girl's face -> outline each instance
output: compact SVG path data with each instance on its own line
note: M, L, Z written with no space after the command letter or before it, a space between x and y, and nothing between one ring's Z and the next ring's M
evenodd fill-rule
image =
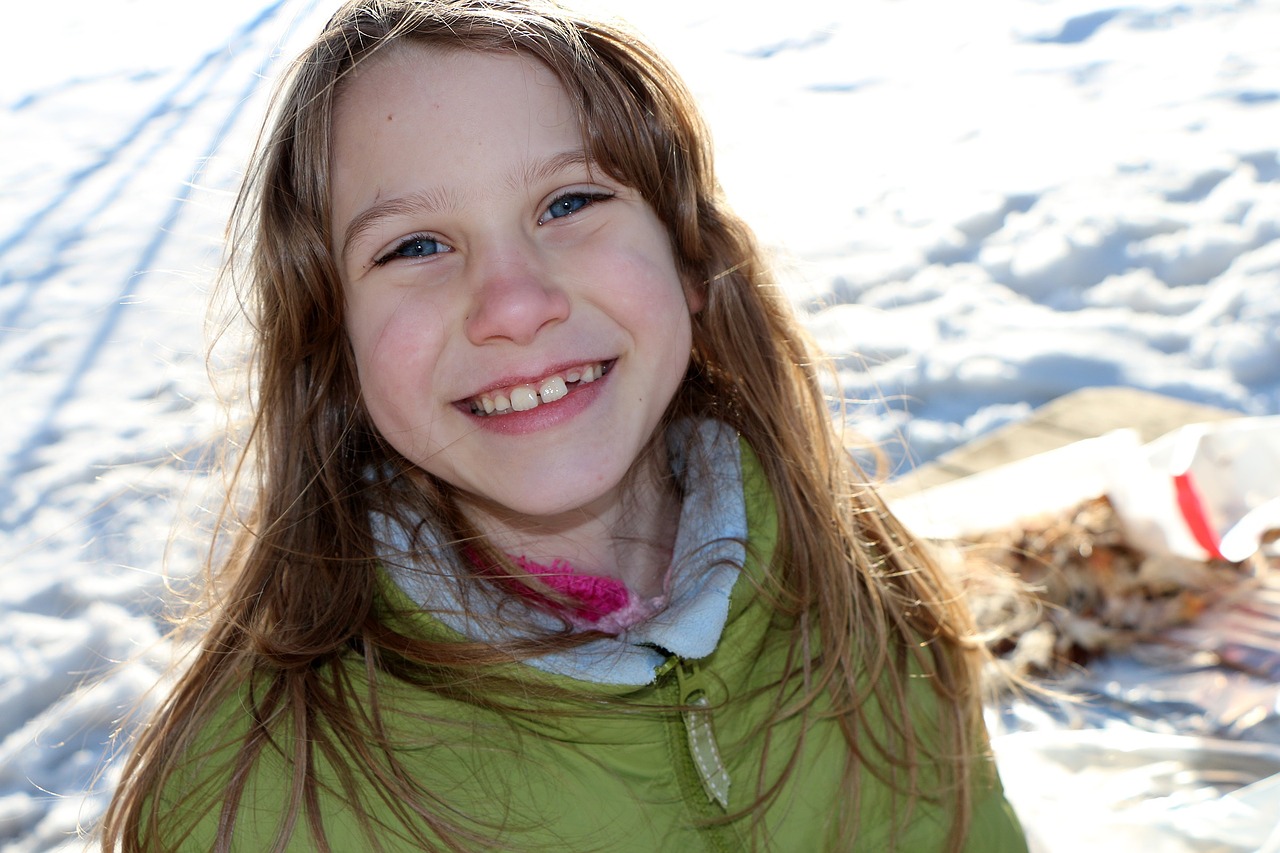
M348 329L366 407L382 435L409 460L461 490L482 507L528 517L551 516L578 509L600 514L617 505L622 481L649 441L685 372L691 349L690 293L680 279L666 230L647 203L587 160L577 112L551 71L528 57L400 46L360 68L339 98L334 124L332 165L333 242L345 290Z

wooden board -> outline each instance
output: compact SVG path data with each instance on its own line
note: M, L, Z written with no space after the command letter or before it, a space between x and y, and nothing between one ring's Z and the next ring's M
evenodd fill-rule
M882 491L889 497L902 496L985 470L1122 428L1135 428L1146 443L1184 425L1239 417L1241 413L1134 389L1117 387L1098 387L1080 390L1056 399L1034 411L1023 421L1003 427L957 448L882 486Z

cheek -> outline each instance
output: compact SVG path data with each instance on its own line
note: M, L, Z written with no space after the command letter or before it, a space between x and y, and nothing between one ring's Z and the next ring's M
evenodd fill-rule
M445 337L439 311L415 310L405 303L395 309L376 312L356 309L349 312L348 330L355 356L362 389L371 406L376 404L379 408L422 395L430 390L434 368L440 359Z
M701 306L700 298L694 290L684 285L675 269L664 262L654 263L642 263L639 270L640 280L646 282L646 286L636 288L627 298L629 309L636 322L649 327L651 333L670 342L672 358L680 359L687 356L692 334L692 316Z
M440 366L444 349L443 325L438 315L398 310L374 317L351 311L348 328L356 361L357 374L364 406L374 426L386 441L408 460L424 467L447 439L440 434L440 390L437 379L442 375Z
M647 352L655 371L653 379L663 390L674 392L674 387L685 374L691 356L692 340L692 306L689 301L689 293L666 256L658 253L656 259L653 255L633 256L627 265L624 287L615 293L615 317L627 325Z
M661 315L667 323L678 314L689 315L701 307L697 291L683 282L663 234L651 234L647 240L640 240L623 251L611 254L602 263L610 266L609 275L600 276L601 281L614 280L617 285L615 297L619 302L626 303L629 311L638 315L651 314L656 321Z

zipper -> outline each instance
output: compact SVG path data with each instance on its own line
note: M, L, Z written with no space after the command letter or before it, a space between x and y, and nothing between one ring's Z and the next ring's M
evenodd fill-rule
M728 812L730 780L715 737L711 709L705 686L705 677L697 662L672 655L654 671L658 681L666 679L674 672L676 684L678 704L686 707L681 712L685 742L694 772L708 803L718 806L721 814Z

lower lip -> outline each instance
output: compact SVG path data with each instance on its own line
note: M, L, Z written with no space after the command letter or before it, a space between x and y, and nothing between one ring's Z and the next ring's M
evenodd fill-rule
M567 396L551 403L542 403L532 409L495 416L478 416L465 409L466 413L480 429L505 435L523 435L551 428L574 418L593 403L604 390L612 375L612 370L591 383L577 385Z

